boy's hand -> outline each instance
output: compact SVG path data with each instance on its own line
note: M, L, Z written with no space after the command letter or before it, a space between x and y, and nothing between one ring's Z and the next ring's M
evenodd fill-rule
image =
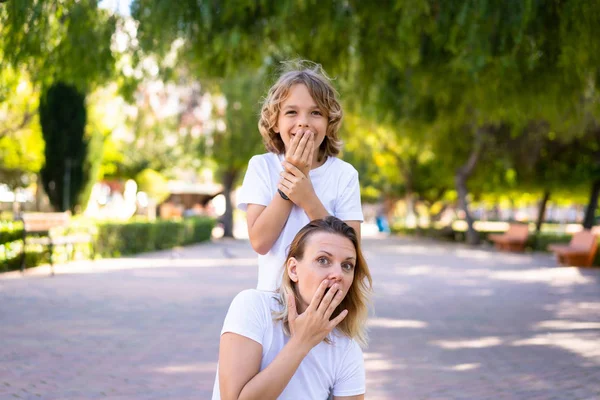
M304 175L308 176L311 168L314 154L315 134L309 130L299 130L291 139L290 145L285 154L285 160L299 169Z
M310 179L307 174L305 174L296 166L288 162L284 161L282 165L284 169L280 174L280 178L278 188L280 190L295 204L302 208L308 204L316 195Z

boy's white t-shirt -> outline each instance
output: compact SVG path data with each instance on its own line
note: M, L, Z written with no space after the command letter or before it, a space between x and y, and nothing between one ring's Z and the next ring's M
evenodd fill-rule
M358 173L354 167L348 163L335 157L329 157L323 165L310 171L309 175L316 194L329 214L346 221L363 221ZM246 211L248 204L269 205L275 195L279 196L277 191L282 167L283 156L269 153L251 157L242 186L237 195L237 205L239 209ZM294 205L286 223L279 237L267 254L258 256L259 271L257 289L267 291L275 291L281 283L282 268L287 253L288 247L300 229L310 221L303 209Z
M282 400L301 399L327 399L330 393L336 396L353 396L365 393L365 373L363 353L356 341L334 331L335 334L330 335L333 344L322 342L313 348L303 360L286 387L278 399ZM264 370L275 358L289 340L280 321L273 322L272 311L280 311L282 306L277 299L278 294L251 289L240 292L234 299L227 314L221 334L232 332L251 339L262 345L262 356L260 371ZM219 382L217 369L212 400L220 400Z

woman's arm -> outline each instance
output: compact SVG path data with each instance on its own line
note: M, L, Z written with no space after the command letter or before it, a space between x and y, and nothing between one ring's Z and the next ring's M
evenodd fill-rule
M364 400L364 394L360 394L362 395L348 396L334 396L333 399L336 400Z
M222 400L276 399L284 390L309 350L292 340L288 342L269 365L264 370L259 372L262 354L262 346L253 340L234 333L226 333L221 336L219 359L219 379L221 396Z
M259 372L262 355L262 346L253 340L237 334L228 332L221 335L219 358L219 379L221 398L225 400L263 400L276 399L284 390L304 358L312 348L322 341L348 314L345 310L332 320L329 319L336 307L341 303L343 296L338 294L339 286L333 285L331 290L325 294L325 290L332 282L324 280L316 291L310 304L304 313L298 316L293 295L288 296L290 329L292 333L291 338L274 359L264 370Z

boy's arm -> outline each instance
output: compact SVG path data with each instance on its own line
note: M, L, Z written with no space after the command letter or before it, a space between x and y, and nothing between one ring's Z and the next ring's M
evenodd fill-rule
M280 235L292 209L293 205L291 201L285 200L278 194L276 194L270 204L266 207L258 204L248 204L247 209L247 220L249 239L254 250L261 255L268 253Z

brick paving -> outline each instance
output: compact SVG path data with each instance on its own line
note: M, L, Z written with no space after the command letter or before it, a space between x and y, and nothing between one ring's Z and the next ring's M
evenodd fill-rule
M600 269L559 268L548 254L502 254L489 249L406 238L364 238L364 247L375 281L374 313L370 321L371 343L365 354L367 370L367 399L600 399ZM57 275L50 278L46 267L29 270L23 277L17 272L0 275L0 399L210 399L214 379L220 328L229 303L238 291L255 286L257 262L247 241L220 240L179 250L146 254L135 258L73 263L56 267Z

